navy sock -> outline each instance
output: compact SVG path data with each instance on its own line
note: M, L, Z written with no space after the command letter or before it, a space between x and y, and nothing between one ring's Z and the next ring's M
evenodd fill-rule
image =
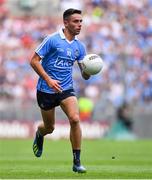
M80 152L82 151L78 150L73 150L73 162L74 164L79 166L80 164Z

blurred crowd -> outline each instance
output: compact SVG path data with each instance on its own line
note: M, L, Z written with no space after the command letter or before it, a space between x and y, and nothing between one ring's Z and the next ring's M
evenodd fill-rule
M76 65L74 70L75 88L79 97L88 97L95 104L99 102L110 101L114 107L120 106L124 101L129 103L146 105L152 102L152 0L85 0L77 4L83 11L83 28L79 38L86 44L88 53L97 53L104 59L104 66L103 70L100 74L93 76L89 81L85 81L80 77L80 72ZM6 1L0 0L0 82L0 99L19 99L24 101L31 101L35 100L35 88L38 76L35 73L31 68L29 64L30 57L37 46L47 34L50 34L62 27L62 16L48 16L46 17L26 15L21 17L12 15L5 5ZM66 1L62 1L62 3L58 6L61 11L70 4Z

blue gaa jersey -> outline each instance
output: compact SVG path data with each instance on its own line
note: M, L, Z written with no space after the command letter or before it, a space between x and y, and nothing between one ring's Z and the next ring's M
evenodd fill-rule
M52 79L59 80L62 88L62 90L67 90L73 88L72 71L72 67L75 61L79 61L83 59L86 54L86 51L84 45L76 38L72 41L69 42L66 38L64 34L62 28L60 31L50 35L46 37L43 41L37 48L35 51L38 55L42 58L41 63L43 67L46 72ZM40 77L38 81L37 88L40 92L41 91L48 93L55 93L55 90L47 85L46 81L41 77Z

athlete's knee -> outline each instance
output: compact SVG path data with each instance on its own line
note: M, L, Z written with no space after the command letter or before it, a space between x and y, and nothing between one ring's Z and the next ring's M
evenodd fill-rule
M72 115L69 117L70 123L71 126L75 126L75 125L79 124L80 119L78 114L74 114L76 115Z

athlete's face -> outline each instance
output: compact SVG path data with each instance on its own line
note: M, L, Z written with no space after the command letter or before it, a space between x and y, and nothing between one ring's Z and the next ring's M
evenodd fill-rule
M81 30L82 22L82 15L80 14L75 14L71 15L67 20L64 20L65 29L66 27L67 29L68 30L70 34L74 36L79 34Z

